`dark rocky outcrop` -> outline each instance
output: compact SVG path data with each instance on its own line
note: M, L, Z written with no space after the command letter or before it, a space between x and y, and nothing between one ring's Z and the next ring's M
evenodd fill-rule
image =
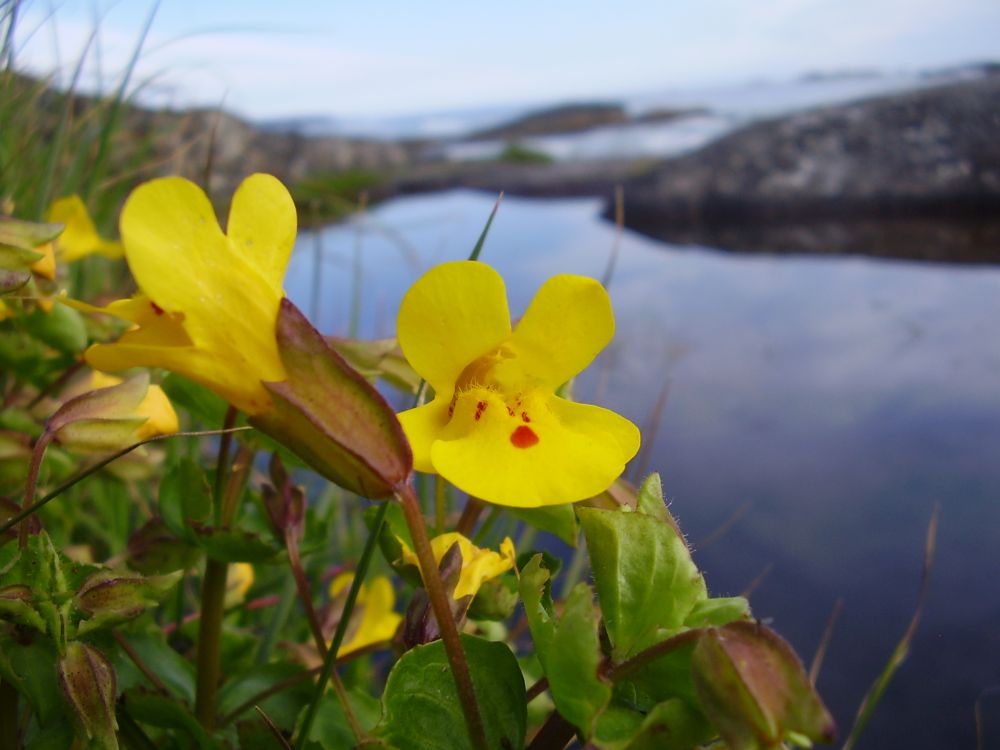
M998 239L992 220L1000 217L1000 75L989 75L980 79L833 107L822 108L750 125L693 153L662 162L643 175L626 183L626 221L631 227L667 240L749 250L798 248L807 251L814 245L832 250L896 255L886 248L899 244L882 236L921 237L902 228L935 219L957 228L965 226L974 238ZM844 222L868 228L853 240L837 227ZM1000 249L994 245L994 259L1000 258ZM819 240L807 240L809 231Z

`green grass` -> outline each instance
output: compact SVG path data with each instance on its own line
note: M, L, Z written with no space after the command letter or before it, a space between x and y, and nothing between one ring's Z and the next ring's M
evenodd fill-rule
M515 142L516 143L508 143L496 158L495 161L504 163L527 164L551 164L554 160L552 157L545 153L528 148Z

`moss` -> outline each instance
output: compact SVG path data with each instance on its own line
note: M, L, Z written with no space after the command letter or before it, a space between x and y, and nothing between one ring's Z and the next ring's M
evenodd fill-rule
M496 161L507 163L538 164L549 164L555 160L546 153L533 150L516 143L508 143L496 158Z
M317 175L306 178L291 186L290 191L306 223L340 218L354 211L363 194L385 182L386 177L383 173L372 170L348 170L334 174Z

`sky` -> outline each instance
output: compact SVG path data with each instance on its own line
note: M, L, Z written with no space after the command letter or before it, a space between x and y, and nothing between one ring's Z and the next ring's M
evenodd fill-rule
M141 0L27 0L20 3L15 36L15 64L36 73L56 73L67 81L98 19L96 43L90 46L81 79L84 88L111 81L124 69L151 14L153 19L133 78L146 101L157 104L222 106L254 119L306 116L378 117L503 105L606 98L759 79L786 80L806 72L860 69L917 70L1000 58L1000 1L991 0L602 0L506 0L500 3L381 0L324 3L317 0L163 0L158 4Z

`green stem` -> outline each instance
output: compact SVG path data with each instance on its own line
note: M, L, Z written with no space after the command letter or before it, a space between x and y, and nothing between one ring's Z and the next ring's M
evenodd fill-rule
M208 559L202 585L202 597L197 650L197 669L195 715L206 731L213 731L215 720L217 687L221 671L221 644L228 563Z
M296 750L302 750L306 744L327 683L333 673L336 662L336 655L343 641L359 591L367 572L388 508L388 502L382 502L379 506L356 569L332 642L326 654L315 692L300 730L295 746Z
M79 482L100 470L119 458L146 444L173 437L198 437L224 434L219 430L181 432L154 436L129 446L96 463L72 477L57 487L34 504L24 508L0 526L0 536L18 524L26 518ZM237 432L255 429L249 426L234 427L230 432Z
M207 732L213 731L215 723L217 689L221 672L221 653L222 627L228 568L228 563L208 558L202 586L201 613L197 649L197 668L195 716ZM222 526L230 524L236 514L251 467L254 451L249 445L241 445L234 460L230 474L221 498L217 498L217 515Z
M18 719L18 710L19 695L13 685L5 681L0 680L0 747L13 750L19 747Z
M422 577L441 635L473 745L478 750L487 750L488 743L471 676L448 600L432 550L418 500L411 485L406 484L399 489L397 496L400 500L418 559Z

